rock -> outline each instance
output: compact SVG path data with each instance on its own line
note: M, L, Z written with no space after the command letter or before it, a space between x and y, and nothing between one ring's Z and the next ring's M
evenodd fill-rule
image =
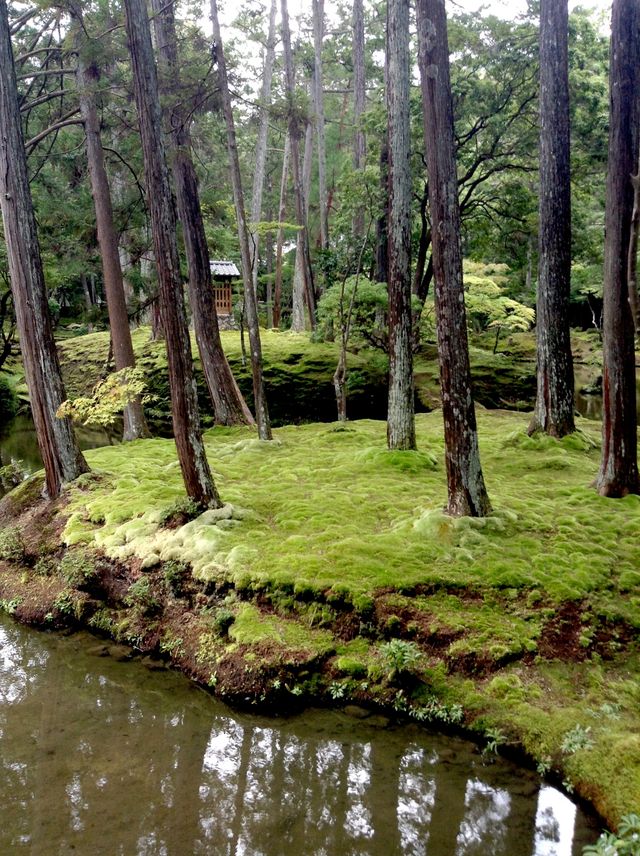
M110 645L107 649L108 655L113 659L119 662L130 660L133 656L133 650L123 645Z
M355 719L363 719L367 718L371 716L371 712L368 710L357 705L348 705L344 707L343 712L348 716Z

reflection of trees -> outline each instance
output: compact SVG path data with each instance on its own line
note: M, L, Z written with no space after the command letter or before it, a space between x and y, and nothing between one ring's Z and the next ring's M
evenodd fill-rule
M476 856L487 853L518 856L549 852L561 826L562 842L572 842L574 815L554 815L553 799L546 793L544 804L536 805L536 784L522 772L520 786L513 770L498 764L486 768L473 761L464 742L451 740L448 747L429 735L401 730L381 731L324 713L278 723L230 714L205 695L193 691L177 675L151 675L138 666L84 657L73 640L51 639L0 623L0 798L4 822L0 830L0 853L17 851L20 838L34 853L75 852L236 856L241 854L326 853L378 856ZM50 657L48 645L58 649Z

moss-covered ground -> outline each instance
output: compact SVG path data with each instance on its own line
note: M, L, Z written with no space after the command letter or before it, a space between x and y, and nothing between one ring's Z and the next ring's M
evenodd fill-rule
M479 412L481 455L495 513L485 520L453 519L441 513L446 497L441 416L438 411L417 416L418 452L391 453L385 447L385 423L369 420L278 428L273 443L259 442L249 429L210 429L206 434L207 451L225 506L190 518L172 440L155 439L86 452L94 473L81 478L53 508L41 505L37 475L0 504L0 600L22 620L53 626L79 621L141 649L160 653L229 700L288 708L302 700L371 704L444 727L465 727L491 746L522 750L539 768L590 800L609 824L640 807L640 686L638 640L640 628L640 497L604 500L590 486L600 460L598 425L582 420L578 433L561 441L526 435L527 416L515 412Z
M264 374L272 422L276 425L315 421L330 421L335 418L336 410L333 376L337 362L338 352L336 343L309 341L309 335L288 332L262 331ZM504 339L505 348L514 348L514 353L491 354L492 342L481 338L471 354L476 400L483 407L532 408L535 394L535 356L531 357L531 337L524 334L518 338ZM348 405L350 419L386 418L388 360L384 352L362 347L349 354ZM89 393L103 370L109 347L109 333L96 333L62 340L59 345L66 386L70 398ZM150 393L156 397L154 403L147 408L156 427L170 426L167 368L164 342L151 342L148 328L141 328L132 333L137 362L144 371ZM416 405L419 410L430 410L439 405L439 373L435 345L426 345L415 355ZM225 331L220 335L231 366L248 403L252 402L252 383L249 365L243 365L240 336L238 331ZM212 424L212 411L199 361L196 355L195 363L202 412L205 424ZM193 354L197 355L196 345L193 339Z

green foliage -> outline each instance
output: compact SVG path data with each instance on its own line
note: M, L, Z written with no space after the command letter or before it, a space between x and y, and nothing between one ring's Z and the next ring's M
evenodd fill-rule
M144 614L153 612L158 608L159 604L153 593L151 583L148 577L142 576L130 585L124 600L126 605L135 609Z
M184 585L190 576L190 570L187 564L178 560L170 560L165 562L162 570L165 583L172 594L178 596L182 593Z
M500 746L506 743L506 736L500 728L495 727L487 729L485 736L486 736L487 741L482 751L484 757L491 755L497 755Z
M582 856L637 856L640 851L640 816L636 814L627 814L621 819L617 834L606 832L602 833L597 843L584 848Z
M203 507L190 497L184 497L177 500L161 512L160 519L160 525L165 526L171 524L177 520L181 522L186 522L195 518L202 513Z
M341 283L337 283L327 289L318 303L318 322L326 338L332 330L339 330L353 298L353 312L351 322L351 340L365 342L376 347L386 348L387 339L386 316L388 305L388 295L385 283L376 283L361 275L348 277L344 284L344 290Z
M25 556L25 546L20 530L9 527L0 531L0 560L16 563L24 561Z
M12 461L8 464L0 467L0 483L4 491L8 492L22 483L25 477L25 473L24 466L22 461Z
M83 551L68 551L59 563L58 569L65 580L71 587L81 587L91 582L96 576L96 569L94 559Z
M561 744L561 751L569 756L579 751L592 748L594 743L590 726L585 727L578 723L573 729L565 734Z
M529 330L535 320L535 310L505 295L503 287L498 283L495 273L506 273L506 266L491 266L468 262L465 266L464 282L465 286L465 300L468 325L477 332L493 328L498 334L502 328L510 332ZM489 271L494 275L488 276Z
M121 417L123 409L131 402L141 396L144 403L149 400L144 394L146 387L143 371L139 368L125 368L108 376L96 384L90 397L79 397L73 400L67 400L60 405L56 414L59 418L68 417L84 425L96 425L104 427L112 425Z
M422 661L422 653L418 647L414 642L397 639L393 639L380 646L379 650L386 672L388 680L393 680L411 673L416 670Z
M215 612L212 621L214 631L218 637L224 637L228 635L229 629L234 622L236 617L234 612L228 608L224 607L220 607Z

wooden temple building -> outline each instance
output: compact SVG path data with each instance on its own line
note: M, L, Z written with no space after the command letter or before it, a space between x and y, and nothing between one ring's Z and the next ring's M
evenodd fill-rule
M216 312L218 316L231 316L233 313L232 290L232 281L237 280L240 276L240 272L237 267L232 261L224 260L211 260L210 263L215 299Z

